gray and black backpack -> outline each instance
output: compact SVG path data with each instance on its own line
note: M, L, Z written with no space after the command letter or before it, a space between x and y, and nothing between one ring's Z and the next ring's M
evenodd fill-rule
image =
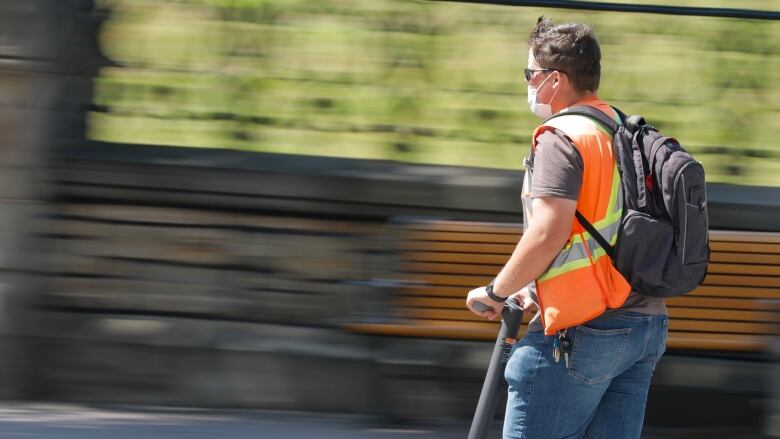
M595 119L614 133L613 141L623 189L623 215L616 245L612 247L580 213L576 214L580 223L606 251L619 271L637 292L653 297L672 297L690 292L703 282L707 269L709 256L708 223L705 178L703 166L681 147L675 139L664 136L638 116L627 116L615 108L624 123L620 125L607 115L591 106L575 106L555 116L576 114Z

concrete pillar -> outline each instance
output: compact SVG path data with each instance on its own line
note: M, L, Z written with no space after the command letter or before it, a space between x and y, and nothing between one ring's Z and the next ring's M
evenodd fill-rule
M92 97L92 81L102 60L98 50L97 31L99 27L92 0L4 0L0 5L0 399L34 397L33 385L35 370L43 365L35 363L35 336L38 323L32 308L45 280L35 274L46 260L38 241L40 218L48 212L47 196L46 163L63 144L84 139L87 109Z

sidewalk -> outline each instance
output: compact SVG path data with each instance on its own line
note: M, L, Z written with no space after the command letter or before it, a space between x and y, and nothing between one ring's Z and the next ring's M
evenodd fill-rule
M469 423L419 425L411 426L380 426L374 418L345 415L330 415L306 413L158 408L99 408L61 404L53 405L22 403L16 404L6 403L0 405L0 439L94 439L101 438L122 439L139 438L148 439L183 438L204 439L208 438L255 439L416 439L421 438L444 439L464 439L468 434ZM643 439L706 439L718 438L743 439L761 437L747 431L665 429L647 427ZM497 422L490 438L500 438L500 426Z

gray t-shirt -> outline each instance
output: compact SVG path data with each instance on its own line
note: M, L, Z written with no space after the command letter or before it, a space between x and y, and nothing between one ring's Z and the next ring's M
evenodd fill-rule
M538 137L538 143L535 151L526 161L526 166L530 166L533 170L533 182L530 195L523 197L523 204L529 203L532 198L548 196L577 200L581 189L584 167L582 158L579 152L562 132L556 130L543 133ZM667 310L664 299L647 296L631 291L623 305L619 308L607 310L603 315L619 313L631 311L646 314L654 314L667 315ZM538 312L529 325L529 331L543 330ZM529 287L534 300L538 303L533 282Z

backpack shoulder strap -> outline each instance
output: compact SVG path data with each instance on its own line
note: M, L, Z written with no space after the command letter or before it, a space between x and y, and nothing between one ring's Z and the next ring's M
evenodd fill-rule
M604 125L613 133L617 133L620 125L613 119L605 113L591 106L580 105L571 107L549 118L545 122L557 116L572 115L579 115L594 119ZM606 252L610 259L614 260L614 248L580 212L576 210L575 214L577 219L580 224L599 244ZM614 109L623 122L627 122L627 117L619 110L615 108Z
M558 113L552 116L545 121L545 123L554 118L567 115L579 115L588 117L596 120L604 125L614 133L618 131L619 125L616 121L603 112L593 107L584 105L576 105ZM618 110L618 113L622 118L622 114Z
M598 243L605 251L610 258L610 259L614 260L614 247L608 243L608 242L587 219L578 210L574 212L577 219L582 226Z

